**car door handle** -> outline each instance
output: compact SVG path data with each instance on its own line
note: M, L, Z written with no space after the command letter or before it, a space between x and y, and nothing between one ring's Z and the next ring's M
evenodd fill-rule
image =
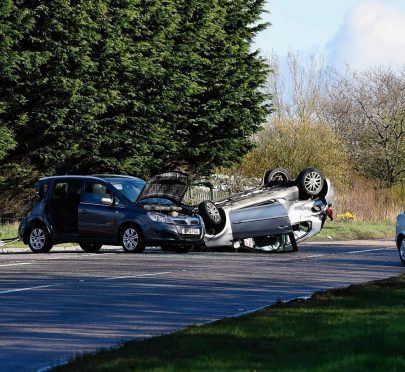
M81 209L80 214L86 215L84 214L88 214L87 210L82 210Z
M282 229L284 229L290 227L287 225L281 225L277 228Z

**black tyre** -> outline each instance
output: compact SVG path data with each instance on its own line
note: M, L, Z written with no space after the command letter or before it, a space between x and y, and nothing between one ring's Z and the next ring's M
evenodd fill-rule
M399 255L399 257L403 265L404 264L405 266L405 239L402 235L398 240L397 243Z
M175 250L173 246L171 245L161 245L160 247L163 252L168 252L172 251L173 252Z
M320 194L324 186L325 181L324 178L318 170L314 168L304 168L300 173L297 178L296 182L299 189L301 198L309 198L313 196L316 196Z
M293 252L297 252L298 250L298 246L293 232L289 234L289 239L292 246L292 250Z
M193 249L193 245L178 245L180 246L175 246L174 248L175 252L180 253L187 253Z
M127 225L122 229L120 237L121 244L125 252L130 253L142 253L145 249L145 242L142 234L139 228L135 225L131 224L132 225Z
M208 228L217 226L221 224L222 220L222 218L219 210L215 204L211 201L202 201L198 206L198 209L199 213L204 221L204 222Z
M266 186L272 186L285 183L291 180L291 178L287 170L283 168L277 168L266 171L264 176L263 179L263 185Z
M94 253L98 252L101 249L102 245L103 244L93 243L89 243L85 242L87 243L81 243L79 244L80 246L83 250L84 251L88 253Z
M51 249L53 244L52 243L49 233L45 227L40 225L38 225L31 228L28 235L28 245L32 252L37 253L48 253Z

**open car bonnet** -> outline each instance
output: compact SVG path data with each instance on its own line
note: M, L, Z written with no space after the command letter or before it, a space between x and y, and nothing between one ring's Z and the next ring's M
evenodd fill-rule
M176 203L176 204L180 204L187 190L188 186L188 177L186 174L178 172L169 172L153 176L145 185L143 189L137 199L137 202L147 199L152 198L161 198L170 200Z

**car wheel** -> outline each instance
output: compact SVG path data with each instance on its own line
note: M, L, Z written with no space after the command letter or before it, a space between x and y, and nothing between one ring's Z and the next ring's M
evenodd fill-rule
M52 247L52 244L50 236L46 228L42 226L35 226L30 229L28 239L29 248L30 248L32 252L37 253L46 253L50 251Z
M398 241L398 246L399 256L401 261L405 266L405 239L404 237L400 237Z
M83 250L84 251L88 253L93 253L97 252L101 249L102 245L103 244L93 243L79 243L80 246Z
M121 235L121 244L125 252L130 253L140 253L144 251L145 247L144 239L142 234L139 228L135 225L128 225L123 228Z
M219 210L215 204L211 201L202 201L198 206L198 209L199 213L203 219L207 227L214 227L220 225L222 221L222 218Z
M280 184L287 182L291 180L291 178L288 172L288 171L283 168L277 168L266 171L264 176L263 179L263 185L266 186L272 186Z
M324 182L325 182L324 178L318 170L314 168L304 168L300 173L297 178L297 185L299 189L300 193L303 198L306 198L319 195L324 187Z

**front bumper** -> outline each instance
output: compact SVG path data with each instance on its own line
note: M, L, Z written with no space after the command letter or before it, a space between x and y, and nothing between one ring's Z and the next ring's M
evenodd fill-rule
M195 244L201 243L203 241L205 233L205 227L203 224L193 225L177 224L175 223L171 224L165 223L155 222L150 224L146 232L145 236L147 244L168 244L172 245Z

